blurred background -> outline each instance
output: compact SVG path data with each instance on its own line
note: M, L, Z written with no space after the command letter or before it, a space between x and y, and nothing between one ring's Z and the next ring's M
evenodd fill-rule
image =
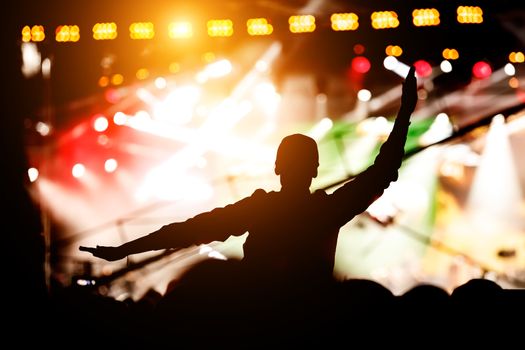
M120 299L139 298L151 288L161 293L189 267L201 259L241 257L245 235L207 245L135 255L123 261L107 262L78 251L78 246L118 245L172 223L251 195L255 189L279 190L279 179L273 172L276 148L284 135L300 132L316 138L320 152L320 168L311 190L322 188L329 193L370 165L391 128L400 103L401 85L410 65L416 65L419 102L413 115L400 176L372 206L341 229L334 272L338 279L363 278L378 281L399 295L420 282L432 283L449 290L473 278L490 278L506 288L525 288L525 160L519 153L525 146L525 27L525 7L517 1L347 1L299 0L277 1L194 1L30 2L17 12L17 48L21 56L23 145L27 160L27 190L40 211L45 246L45 270L48 285L98 285L99 293Z

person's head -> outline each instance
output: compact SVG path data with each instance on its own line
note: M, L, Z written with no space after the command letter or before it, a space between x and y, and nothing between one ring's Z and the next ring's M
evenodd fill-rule
M319 157L316 140L301 134L293 134L283 138L278 148L275 165L275 174L280 176L281 184L283 188L304 190L310 187L312 179L316 177L319 163Z

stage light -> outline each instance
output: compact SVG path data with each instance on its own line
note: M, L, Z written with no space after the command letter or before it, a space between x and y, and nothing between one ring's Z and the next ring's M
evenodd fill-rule
M207 32L210 37L229 37L233 35L233 22L229 19L214 19L207 21Z
M167 84L167 82L165 78L161 77L157 77L154 82L155 85L158 90L166 88Z
M452 64L447 60L443 60L440 64L440 69L445 73L450 73L452 70Z
M140 201L146 201L150 199L175 200L197 201L197 202L206 200L210 198L214 191L212 186L204 179L200 176L191 173L189 169L194 160L187 159L182 155L178 154L147 173L145 177L135 193L135 198Z
M55 36L55 40L58 42L76 42L79 40L80 36L79 31L79 27L76 25L62 25L57 27L55 31L56 35Z
M181 38L189 38L193 36L193 32L191 23L187 22L174 22L170 23L168 28L169 32L169 37L174 39Z
M392 56L388 56L384 59L383 63L384 67L389 70L394 70L397 66L399 62L396 57Z
M412 14L413 18L413 24L416 26L435 26L440 24L440 14L438 10L434 8L428 9L417 9L413 10Z
M32 167L28 169L28 175L30 182L34 182L38 179L39 173L39 172L36 168Z
M41 69L42 73L42 74L45 79L49 79L50 78L51 70L51 59L48 57L42 61Z
M155 104L153 109L153 113L156 120L167 121L178 124L184 124L189 122L193 116L194 109L201 95L201 90L197 86L189 85L184 86L180 86L168 94L164 100Z
M222 59L209 64L203 70L197 73L196 78L199 83L204 83L211 78L219 78L227 75L233 71L233 67L230 61L226 59Z
M466 203L466 211L477 234L488 233L496 235L504 233L508 229L522 226L522 216L520 212L522 203L521 187L512 147L510 143L508 131L504 116L500 114L493 117L491 124L485 138L485 144L481 156L480 162L475 174Z
M482 61L478 61L473 65L472 72L475 78L482 79L488 78L492 73L492 69L490 65L486 62Z
M371 96L372 96L370 91L366 89L362 89L358 91L357 96L360 101L364 102L368 102L371 98Z
M457 11L457 22L465 24L479 24L483 22L483 12L481 8L477 6L458 6Z
M331 119L327 117L325 117L312 127L312 129L308 132L308 136L309 136L318 141L322 139L328 132L333 126L333 123Z
M358 16L354 13L333 13L330 18L331 22L331 26L334 31L346 31L355 30L359 27Z
M35 75L40 71L41 67L41 53L39 52L36 44L29 42L25 42L27 43L22 43L21 47L22 57L22 65L21 70L24 76L27 78L31 77Z
M289 28L290 32L295 33L301 33L312 32L316 29L315 18L313 15L293 15L295 16L290 16L288 21L289 23Z
M432 67L427 61L423 60L419 60L414 63L414 65L416 70L416 74L420 77L429 77L432 73Z
M120 112L116 112L113 117L113 122L117 125L123 125L125 124L128 117L122 112L118 111Z
M517 89L519 86L519 81L516 77L512 77L512 78L508 80L510 81L508 83L509 87L514 88L512 89Z
M370 62L366 57L362 56L359 56L352 59L351 66L352 68L355 72L363 74L368 72L369 71L371 67L371 63Z
M511 63L507 63L504 67L504 72L509 76L514 76L516 71L514 65Z
M361 135L371 135L378 139L387 137L391 132L393 127L393 123L388 121L385 117L381 116L376 117L370 117L364 120L358 124L357 128L357 132Z
M268 71L269 67L269 65L266 61L262 60L258 60L255 65L256 70L260 72L264 72Z
M375 29L380 29L395 28L399 26L399 22L397 13L393 11L379 11L371 13L372 27Z
M123 75L116 73L118 74L114 74L111 78L111 83L114 85L121 85L123 83L124 79Z
M84 165L80 163L76 163L72 168L72 176L76 178L78 178L82 177L85 173L86 170Z
M358 173L370 165L371 154L376 150L379 143L383 139L392 131L392 124L385 118L380 116L378 117L369 117L359 122L356 129L357 135L353 138L351 142L345 143L344 153L343 157L344 161L344 169L351 173Z
M101 115L97 115L93 123L93 127L97 132L101 132L105 131L108 127L109 123L106 117Z
M386 55L389 56L400 57L403 52L402 48L400 46L396 45L388 45L385 50Z
M449 119L448 115L442 112L437 115L430 127L427 131L420 136L419 140L419 144L423 146L427 146L442 140L452 135L453 131L453 126Z
M361 44L356 44L353 46L353 50L356 55L362 55L365 51L365 46Z
M103 76L101 77L100 77L98 81L98 85L101 87L107 87L109 84L109 78L107 76Z
M443 58L447 60L455 60L459 58L459 52L455 49L445 48L442 53Z
M31 30L29 26L24 26L21 32L22 36L22 42L24 42L26 43L31 41Z
M253 36L266 35L270 35L273 31L273 25L269 24L266 18L252 18L247 20L247 30L248 34Z
M264 111L267 116L271 116L274 115L278 108L279 104L281 100L281 96L278 94L274 85L271 81L262 81L253 87L253 97L262 111Z
M137 70L136 75L137 79L142 80L147 79L149 76L149 70L145 68L141 68Z
M111 158L109 159L107 159L104 164L104 168L106 172L110 173L114 172L117 168L118 167L118 163L115 159Z
M155 34L154 27L153 23L149 22L135 22L137 23L132 23L129 27L130 35L131 39L140 40L151 39L153 38Z
M40 121L36 124L35 128L38 133L43 136L45 136L49 135L51 128L48 124Z
M108 22L110 23L97 23L93 26L92 30L93 34L93 38L96 40L112 40L116 38L118 33L117 32L117 27L116 23L112 22Z
M32 41L33 42L40 42L44 40L45 38L45 34L44 27L41 25L34 25L34 26L30 28L29 26L24 26L21 33L22 35L22 41L25 43Z
M513 63L523 63L525 60L525 55L520 51L516 52L511 52L509 55L509 61Z
M151 116L150 115L147 111L141 110L140 110L136 112L134 117L133 119L140 121L147 121L151 120Z
M141 87L135 91L137 97L143 102L150 106L154 105L155 104L159 101L156 96L154 96L148 89Z

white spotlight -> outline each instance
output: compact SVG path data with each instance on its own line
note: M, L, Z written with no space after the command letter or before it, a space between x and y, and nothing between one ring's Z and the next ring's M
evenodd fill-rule
M440 68L444 73L448 73L452 71L452 64L447 60L443 60L440 64Z
M111 158L105 161L104 167L106 172L110 173L114 172L117 168L118 167L118 163L115 159Z
M109 123L106 117L102 116L100 116L95 119L93 126L96 131L101 132L105 131L108 127Z
M155 86L159 89L163 89L167 86L167 82L165 78L161 77L157 77L154 82Z
M494 116L485 139L485 144L478 167L475 174L466 204L466 209L477 233L490 233L496 235L522 225L522 215L520 211L521 199L521 187L515 162L515 157L509 139L504 116L500 114Z
M398 64L399 62L396 57L392 56L388 56L384 59L383 63L385 68L389 70L394 70Z
M21 68L23 75L27 78L31 77L38 73L41 67L41 55L35 43L22 43L21 47L22 55L22 68Z
M28 169L28 175L30 182L34 182L38 179L39 173L39 171L35 168L33 167Z
M120 112L116 112L113 118L113 122L117 125L123 125L126 123L127 117L124 113L119 111Z
M504 72L509 76L514 76L516 71L514 65L511 63L507 63L504 67Z
M72 169L72 173L73 177L78 178L82 177L85 173L86 170L84 165L80 163L78 163L74 165Z
M358 92L357 96L360 101L366 102L370 100L372 95L370 91L366 89L362 89Z
M35 127L37 132L43 136L47 136L50 132L50 126L46 123L42 122L38 122Z

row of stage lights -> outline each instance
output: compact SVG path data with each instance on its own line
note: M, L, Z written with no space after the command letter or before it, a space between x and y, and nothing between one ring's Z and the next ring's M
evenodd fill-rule
M107 143L107 136L104 135L111 123L105 115L98 114L94 116L92 124L93 129L100 134L97 142L102 145ZM448 124L449 118L445 113L439 113L431 129L420 140L421 145L429 144L425 137L431 137L437 127L441 130L438 136L442 138L443 129L450 130L450 125ZM116 112L113 117L113 123L118 126L126 125L132 118L147 119L151 118L148 113L143 111L139 111L134 115L127 115L122 112ZM473 67L473 76L479 79L484 79L492 74L492 68L485 62L479 61ZM415 63L417 75L424 77L431 75L432 69L429 63L423 60L420 60ZM508 84L512 88L518 88L518 82L514 76L515 72L513 65L509 62L504 68L505 74L511 77ZM118 167L118 161L113 158L107 158L104 163L104 170L108 173L112 173L116 171ZM83 176L86 170L84 164L80 163L76 163L71 170L73 178L79 178ZM52 128L47 124L39 121L36 125L36 131L44 137L50 134ZM399 63L394 56L387 56L384 61L385 68L391 70L396 70ZM381 129L381 125L386 123L385 117L378 117L374 127L370 129L370 125L362 125L363 131L369 130L372 133L377 133L377 130L371 130L377 127ZM369 90L363 89L357 93L358 100L365 103L371 100L372 95ZM333 125L332 121L328 118L324 118L320 123L319 127L314 127L315 130L321 128L323 134L329 130ZM28 171L28 175L31 182L36 181L39 175L38 169L31 167ZM156 78L155 85L158 89L162 89L166 87L166 82L164 78ZM445 73L450 72L451 68L444 64L449 62L445 59L440 66L441 70ZM419 98L426 99L423 97L418 93Z
M335 31L353 31L359 28L359 16L354 13L335 13L330 16L331 28ZM398 15L395 11L378 11L371 14L370 18L372 29L385 29L398 27L400 23ZM412 14L412 22L414 26L436 26L440 24L440 12L434 8L425 8L423 9L413 9ZM316 17L312 15L295 15L288 18L290 33L306 33L316 31ZM207 34L211 37L229 37L233 35L234 28L232 19L209 19L207 23ZM483 22L483 10L477 6L457 6L457 23L468 24L479 24ZM273 26L267 18L251 18L246 21L246 32L252 36L265 36L273 33ZM131 39L152 39L155 35L155 25L151 22L134 22L129 27L129 34ZM104 23L96 23L92 29L94 40L112 40L118 37L117 25L114 21ZM61 25L55 28L55 41L60 42L76 42L80 40L80 28L76 25ZM193 37L193 25L189 22L171 22L168 27L169 37L175 39ZM40 25L26 26L22 30L22 42L41 42L46 38L44 26Z
M452 66L450 61L456 61L459 57L459 50L451 48L445 48L442 52L443 60L440 65L441 70L445 73L452 71ZM404 51L399 45L388 45L385 49L386 58L384 65L388 69L389 65L397 64L396 57L400 57ZM103 88L107 87L111 85L118 86L124 84L124 76L118 72L110 76L106 75L101 76L98 80L98 85ZM363 56L355 56L351 62L351 68L357 73L364 74L370 70L371 64L369 60ZM477 78L485 78L490 75L491 69L488 63L479 61L473 67L473 75ZM419 60L414 63L419 77L425 77L430 76L432 69L431 64L424 60ZM516 52L511 52L508 57L510 63L521 63L525 62L525 54L520 51ZM140 68L135 72L135 77L139 80L144 80L150 78L150 71L145 68ZM179 72L181 68L179 63L173 61L169 66L169 72L174 74ZM215 54L208 52L202 56L205 63L211 63L215 61ZM154 84L158 87L167 85L165 79L161 77L157 77ZM364 48L358 50L354 49L354 51L361 53ZM514 68L507 68L510 70L514 71ZM515 87L513 82L510 87ZM355 47L362 47L359 44Z

